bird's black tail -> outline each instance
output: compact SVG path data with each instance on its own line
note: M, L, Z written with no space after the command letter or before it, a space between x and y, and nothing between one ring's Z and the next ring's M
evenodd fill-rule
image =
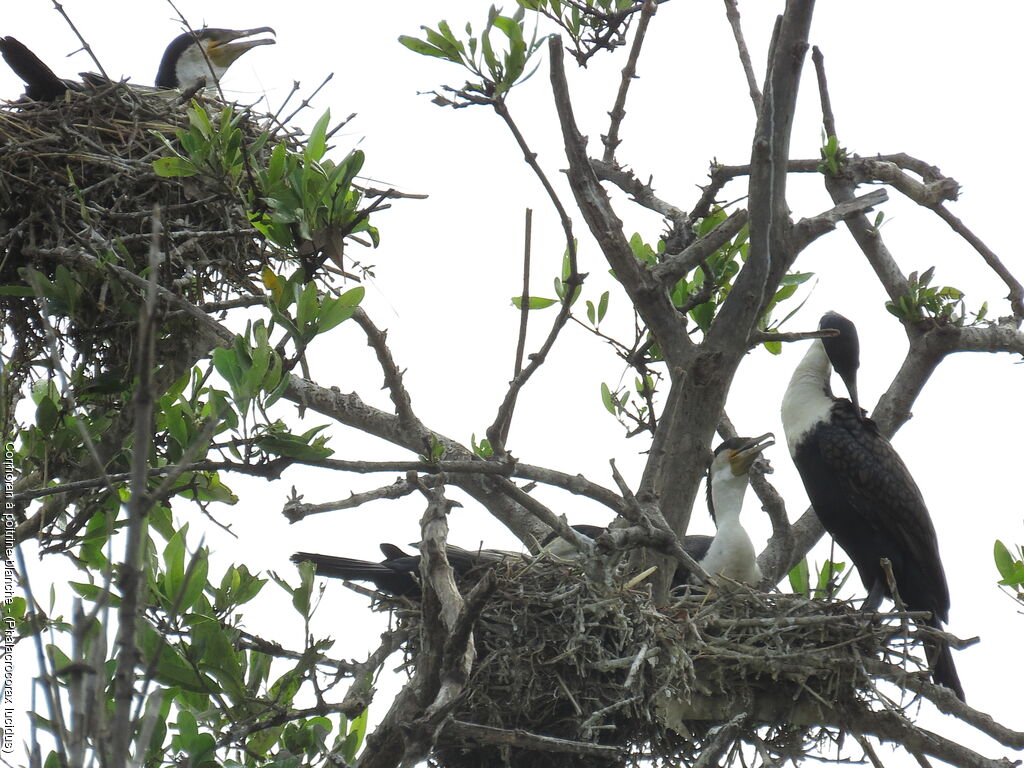
M966 701L964 691L957 672L948 643L940 640L926 645L930 662L933 682L948 688L962 701ZM942 622L933 616L929 623L935 629L942 630Z
M322 576L354 580L371 580L377 576L394 573L394 571L379 563L351 558L302 552L292 555L291 560L296 563L311 562L316 566L316 573Z
M296 563L311 562L315 565L317 574L322 576L357 581L367 581L373 583L378 591L395 596L412 596L419 593L419 585L417 580L419 557L406 555L396 548L394 549L403 556L390 559L381 563L337 556L300 552L292 555L291 560Z
M39 101L50 101L56 99L67 91L67 85L43 62L29 49L14 37L0 37L0 53L14 72L18 75L27 86L26 95L31 99Z

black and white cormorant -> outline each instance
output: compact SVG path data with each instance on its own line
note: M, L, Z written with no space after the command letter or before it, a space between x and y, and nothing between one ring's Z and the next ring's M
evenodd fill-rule
M774 443L774 436L769 433L756 438L730 438L717 447L708 471L708 507L717 528L716 536L691 535L684 538L683 547L712 576L719 575L750 584L757 584L762 578L753 545L739 518L752 464L766 448ZM397 596L416 596L420 593L419 575L420 555L407 553L394 544L382 543L380 548L385 560L377 562L345 557L304 552L295 553L290 559L295 563L312 562L319 576L371 582L382 593ZM470 551L449 544L445 553L456 574L463 575L478 567L520 555L504 550L480 549ZM542 550L551 555L568 559L578 556L578 551L555 533L551 533L541 543ZM572 529L595 540L607 530L604 526L577 524ZM688 570L681 566L673 577L672 586L693 583Z
M208 28L179 35L170 43L164 53L155 82L156 88L189 90L205 84L211 86L222 77L233 62L254 46L273 44L274 40L265 38L246 40L240 39L264 33L275 34L270 26L244 30ZM26 85L25 97L37 101L55 101L69 90L80 89L80 84L60 78L28 48L14 37L0 37L0 54Z
M761 582L762 575L756 561L756 551L740 520L740 514L749 479L749 471L754 462L766 448L774 444L774 435L768 433L755 438L739 437L727 439L716 448L707 473L707 501L710 514L718 529L715 536L693 534L683 537L682 547L711 576L721 576L752 585ZM562 557L576 557L577 551L553 533L542 544L545 550ZM679 565L671 582L672 587L698 583L685 565ZM598 538L606 530L603 526L573 525L574 529L593 539Z
M864 609L875 610L890 592L880 559L889 559L899 596L910 610L931 612L930 626L940 629L948 619L950 600L935 530L920 490L896 451L859 406L856 377L859 360L859 343L855 325L840 314L829 312L822 317L818 328L839 330L838 336L815 340L794 372L783 399L782 418L788 445L813 507L824 528L855 563L868 594ZM964 693L947 643L929 650L933 681L951 689L963 701ZM845 384L851 399L833 397L829 375L833 366Z
M276 34L270 26L250 29L238 30L215 28L205 28L194 32L186 32L175 38L168 46L161 61L155 83L158 88L187 90L197 86L203 79L208 86L213 86L236 60L253 47L275 43L274 39L262 38L247 40L240 39L264 33Z
M711 576L721 576L755 586L763 579L756 561L756 552L749 536L740 521L740 514L749 479L749 471L754 462L766 448L774 444L774 435L768 433L757 438L737 437L725 440L716 448L707 473L707 500L709 511L717 529L715 536L692 534L684 537L683 548ZM685 566L679 565L672 581L672 587L694 583L696 580Z

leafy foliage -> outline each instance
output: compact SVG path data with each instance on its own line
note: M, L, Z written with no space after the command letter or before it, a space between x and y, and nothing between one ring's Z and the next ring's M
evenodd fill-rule
M997 582L1004 587L1020 602L1024 605L1024 546L1017 544L1015 554L1001 541L997 540L994 545L994 560L1001 579Z
M510 90L530 78L537 66L527 72L527 65L544 41L533 34L528 40L524 22L524 9L520 8L511 16L504 16L492 5L488 13L487 20L478 36L474 36L471 23L465 25L465 40L454 35L447 21L438 22L437 30L423 26L424 38L403 35L399 39L401 44L416 53L448 61L466 69L473 79L459 89L448 87L444 89L452 98L435 93L434 102L442 106L463 107L473 104L487 104L504 99ZM503 47L497 47L491 36L496 31L503 36Z

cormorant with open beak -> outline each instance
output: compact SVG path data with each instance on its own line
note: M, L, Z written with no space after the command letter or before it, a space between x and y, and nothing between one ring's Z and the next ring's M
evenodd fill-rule
M240 39L263 33L275 34L270 26L244 30L208 28L179 35L168 45L161 62L155 84L158 88L185 90L214 85L241 55L256 46L274 44L275 40L264 38L245 40ZM28 48L14 37L0 37L0 54L26 85L25 98L38 101L54 101L63 96L66 91L80 89L80 84L60 78Z
M274 40L266 38L247 40L240 39L264 33L276 34L270 26L245 30L237 30L217 28L205 28L194 32L185 32L173 40L166 49L159 68L155 83L158 88L187 90L198 86L202 78L208 86L213 86L240 56L257 46L275 44Z
M715 537L696 534L684 536L683 548L711 577L720 576L755 586L763 579L756 558L756 553L750 538L740 521L740 514L749 479L749 471L754 462L766 448L774 444L774 435L767 433L757 438L738 437L727 439L716 448L707 473L707 501L710 514L717 527ZM681 565L677 569L671 585L676 586L695 583L695 579L688 569Z
M939 552L935 530L920 490L892 445L860 408L855 375L859 366L859 343L855 325L840 314L829 312L822 317L818 328L839 330L838 336L815 340L794 372L783 399L782 415L788 446L813 507L824 528L855 563L868 594L865 610L876 610L885 596L893 597L880 560L889 559L898 594L909 610L931 612L930 625L939 630L948 619L949 591ZM951 689L963 701L964 694L948 645L939 641L929 649L933 680ZM845 384L851 399L833 397L829 384L833 366Z

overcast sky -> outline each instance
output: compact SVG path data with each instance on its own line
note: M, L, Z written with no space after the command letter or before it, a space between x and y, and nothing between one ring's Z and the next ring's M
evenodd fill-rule
M416 92L465 82L458 68L407 52L396 39L444 18L456 29L483 26L487 3L431 0L326 4L309 0L204 3L182 0L177 4L193 26L275 27L279 43L247 53L223 79L227 96L276 108L298 80L304 97L332 71L335 76L299 119L308 127L328 106L335 118L359 114L336 139L338 156L357 145L368 154L363 173L382 184L431 196L424 202L401 202L376 218L383 240L377 252L349 252L376 267L364 305L388 335L419 416L429 427L466 443L490 424L511 371L518 317L508 298L519 291L523 209L535 210L534 293L549 296L564 246L554 215L500 120L486 109L443 110ZM1022 278L1018 209L1022 5L998 2L829 1L819 4L810 39L824 51L841 144L860 155L905 152L939 167L962 184L962 199L950 207ZM996 586L992 541L1024 542L1021 484L1022 369L1009 355L959 355L939 367L894 443L920 484L936 525L952 593L950 632L983 642L954 655L970 704L1020 729L1022 615ZM691 209L710 162L746 163L754 116L721 1L674 0L659 8L632 88L617 158L645 178L651 174L659 196ZM611 485L607 461L613 457L635 488L648 440L628 440L600 403L599 382L618 385L624 369L604 345L572 325L522 396L509 445L516 457ZM290 552L303 549L377 559L376 542L417 540L420 502L390 502L288 526L278 512L293 484L308 502L324 502L394 480L296 471L268 488L228 478L244 500L219 514L239 532L244 549L213 533L218 549L255 570L275 569L291 578ZM907 348L901 327L884 309L885 294L844 229L810 247L795 266L818 276L797 295L808 303L786 330L810 330L825 309L838 310L858 323L862 338L861 401L869 409L888 385ZM882 236L905 272L936 266L936 282L963 289L970 310L988 300L990 316L1007 315L1006 288L944 224L891 190ZM151 85L164 47L181 27L166 3L65 0L64 7L110 74ZM780 443L767 452L793 520L806 509L806 497L785 449L778 409L782 392L807 343L799 343L775 357L756 349L739 369L728 412L740 433L776 432ZM377 366L354 324L319 341L312 360L313 378L389 408ZM95 68L76 39L49 2L37 0L6 14L2 33L17 36L65 78ZM568 204L572 199L558 172L565 164L548 86L546 59L533 79L512 94L509 107ZM572 74L578 121L597 155L625 53L596 58L586 72ZM383 620L362 621L367 601L332 585L321 611L319 632L341 636L335 652L357 658L374 646ZM632 319L581 219L574 215L588 298L613 290L607 330L629 330ZM817 157L822 129L809 59L792 142L792 157ZM516 542L477 505L452 513L452 542L512 547ZM761 77L772 21L783 3L749 0L740 5L753 62ZM338 429L332 444L339 458L408 458L395 449ZM794 179L788 198L796 219L831 207L819 178ZM574 522L607 523L606 510L558 492L540 490L537 495ZM617 197L619 215L650 243L663 231L660 220ZM757 544L770 534L768 522L751 493L743 519ZM0 66L0 96L16 98L22 86ZM534 348L551 320L547 312L532 317ZM712 524L698 511L691 531L709 532ZM735 184L723 196L738 199L744 191ZM287 600L276 601L289 624ZM982 746L990 757L1005 750Z

